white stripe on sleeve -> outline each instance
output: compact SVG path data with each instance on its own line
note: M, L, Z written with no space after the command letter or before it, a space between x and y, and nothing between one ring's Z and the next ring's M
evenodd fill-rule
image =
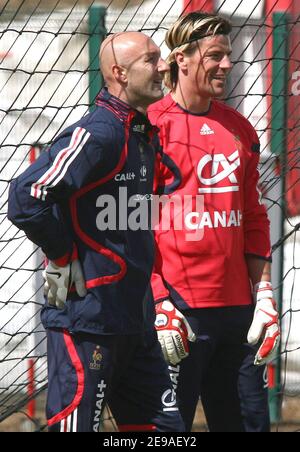
M41 176L39 180L32 185L31 190L31 196L43 200L46 198L48 188L56 186L60 180L64 177L70 165L76 158L90 137L90 133L85 130L85 129L77 127L73 133L69 145L58 153L51 167Z

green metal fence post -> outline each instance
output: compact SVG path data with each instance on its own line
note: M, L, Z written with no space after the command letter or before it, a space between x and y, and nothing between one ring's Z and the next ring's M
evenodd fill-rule
M94 102L96 97L100 90L103 85L103 78L100 72L99 67L99 49L104 37L106 33L105 24L105 20L106 8L96 5L90 7L89 14L89 102L91 112L94 108Z
M273 14L273 40L272 81L272 109L271 152L277 156L280 163L281 172L280 177L279 202L280 203L278 223L279 221L280 236L284 237L285 205L285 179L287 155L287 114L288 92L288 43L289 39L288 16L285 12L277 12ZM280 421L281 415L281 358L279 356L275 364L275 379L273 388L270 389L269 395L271 422L275 423ZM283 243L275 258L279 262L275 262L272 274L273 280L273 284L276 289L275 295L280 316L282 312L283 294L284 248Z

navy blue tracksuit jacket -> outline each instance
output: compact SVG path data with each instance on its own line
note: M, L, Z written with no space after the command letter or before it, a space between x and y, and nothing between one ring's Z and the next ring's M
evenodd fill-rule
M98 97L96 110L62 132L32 166L12 182L9 195L8 218L19 228L24 230L29 239L42 248L47 258L61 262L69 260L75 245L82 265L88 293L84 300L78 297L75 291L70 292L66 310L61 311L46 304L41 316L45 328L57 327L66 329L71 332L82 332L94 334L135 334L144 330L146 324L153 327L154 312L149 281L153 264L153 240L151 228L145 225L145 209L142 216L144 230L126 230L127 217L141 205L149 209L153 184L154 161L158 143L154 129L144 115L126 105L103 89ZM99 225L99 216L107 206L107 198L113 208L108 215L115 220L112 230L100 230ZM126 209L129 197L131 201L127 216Z
M155 156L159 145L155 130L145 116L111 95L104 88L98 97L96 110L65 130L29 169L11 183L9 198L9 219L43 250L46 256L60 265L66 265L76 251L82 266L87 288L87 296L81 299L71 287L66 306L62 311L45 303L42 313L42 321L47 330L48 362L48 393L46 411L49 431L98 432L104 405L108 402L121 431L182 431L184 427L178 409L174 390L154 327L154 306L150 284L154 255L154 249L150 213Z

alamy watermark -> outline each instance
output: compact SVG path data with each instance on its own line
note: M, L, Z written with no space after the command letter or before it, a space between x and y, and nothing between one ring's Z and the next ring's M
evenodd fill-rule
M293 82L291 89L293 95L295 96L299 96L300 94L300 71L297 71L292 74L292 80L294 80L294 84Z
M205 229L219 228L240 227L242 220L242 215L239 210L223 211L211 211L209 212L204 210L204 195L187 195L181 196L178 194L170 195L137 194L129 197L127 187L119 187L118 199L111 195L100 195L97 199L96 206L99 211L96 217L96 225L98 229L102 231L111 230L128 230L135 231L139 230L168 231L173 230L183 232L186 241L198 241L203 239Z

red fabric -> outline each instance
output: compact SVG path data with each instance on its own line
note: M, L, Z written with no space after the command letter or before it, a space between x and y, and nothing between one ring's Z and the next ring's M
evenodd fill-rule
M68 253L63 256L54 260L53 259L54 264L55 264L60 267L64 267L68 265L70 261L70 254Z
M288 99L287 150L286 148L287 155L288 171L286 181L286 197L288 214L292 216L300 214L300 180L299 151L299 128L300 106L300 93L297 95L293 95L293 86L296 80L292 78L294 73L299 70L300 50L299 42L300 36L300 25L296 24L288 27L290 27L291 32L289 40L289 77L288 94L292 94ZM300 2L291 0L266 0L266 22L270 27L272 23L273 12L286 12L289 16L291 22L300 16ZM272 47L273 41L272 32L272 28L269 28L268 40L266 48L267 50L267 58L272 59ZM271 94L273 81L276 75L272 76L272 65L270 64L268 68L268 81L266 91ZM268 95L268 110L271 111L271 97ZM271 114L269 113L269 118L268 122L271 123Z
M274 364L270 364L267 366L268 376L268 385L269 389L274 389L276 385L276 372Z
M188 213L196 210L199 237L185 225L181 230L155 230L155 236L158 250L152 282L155 300L160 299L166 295L166 282L177 292L187 305L193 308L214 307L251 304L252 300L245 254L252 254L268 259L270 255L269 223L264 206L259 203L259 195L257 190L258 174L257 167L259 159L258 138L250 123L236 111L220 102L213 101L209 112L204 115L192 115L179 108L169 95L149 108L149 119L160 128L160 138L163 151L181 173L181 183L170 195L181 199L188 194L193 199L188 209ZM165 180L165 193L170 187L170 169L161 164L159 178ZM177 213L171 210L171 226L175 224ZM184 225L187 218L187 212L182 213L182 208L180 213ZM196 206L196 199L204 200L203 207ZM187 234L194 233L194 240L187 239ZM160 226L164 216L160 215Z
M212 0L184 0L183 10L185 14L193 11L200 10L203 12L213 12L214 8L214 1Z
M69 264L70 262L75 260L78 259L78 252L77 247L74 243L73 246L73 250L71 256L70 253L67 253L63 256L52 261L58 266L63 267Z
M265 4L266 14L270 13L268 12L271 11L289 11L294 5L292 4L298 3L293 0L265 0Z
M288 126L287 161L289 170L287 175L286 184L286 191L287 209L290 216L300 215L300 166L298 160L299 149L298 128L298 123L300 115L300 103L299 98L300 94L296 95L290 95L288 103ZM271 27L273 13L278 12L285 12L290 15L291 21L295 20L300 15L300 2L293 0L265 0L265 8L266 24ZM292 87L296 79L292 79L292 75L299 70L300 50L299 42L300 36L300 25L296 24L291 27L290 43L289 80L289 85L288 94L292 93ZM184 14L196 10L201 10L205 12L212 12L214 9L214 0L184 0L183 5ZM273 41L272 28L267 28L266 56L271 62L272 54L272 47ZM270 63L267 68L266 92L271 94L273 81L275 76L272 75L272 64ZM268 95L268 107L267 112L269 127L271 127L271 97ZM268 141L270 141L270 130L269 137Z
M34 163L40 155L41 149L39 146L35 145L36 146L31 146L29 153L29 158L30 164Z
M81 401L83 395L84 389L84 370L71 336L66 330L63 334L65 343L73 365L76 371L77 379L77 391L71 404L62 411L47 421L48 425L51 426L60 422L68 417L79 405ZM67 425L66 420L64 426L64 431L66 431Z
M29 399L30 399L27 405L27 416L33 419L36 417L36 401L33 397L35 393L35 362L32 358L28 360L28 373L27 371L28 378L28 382L27 391Z
M286 183L287 200L288 212L290 216L300 215L300 176L299 151L300 147L299 140L300 97L300 74L299 70L300 52L300 48L299 44L300 38L300 26L299 22L297 24L291 27L290 44L290 54L289 65L290 71L288 93L292 93L293 95L289 97L288 110L288 132L287 136L288 162L288 166L289 170ZM294 20L300 16L300 3L295 1L294 0L291 12L291 20Z

